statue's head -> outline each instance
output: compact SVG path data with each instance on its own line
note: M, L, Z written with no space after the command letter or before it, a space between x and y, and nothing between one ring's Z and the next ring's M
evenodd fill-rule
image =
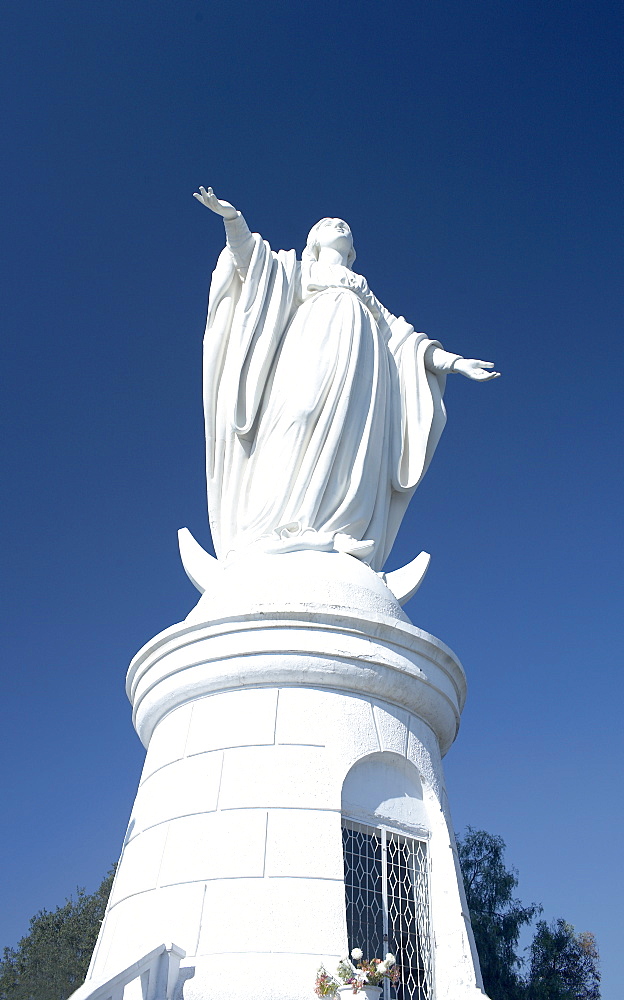
M347 256L347 266L351 268L356 258L356 253L350 228L344 220L333 218L324 218L315 224L309 232L303 256L305 258L318 260L321 247L330 247L339 251Z

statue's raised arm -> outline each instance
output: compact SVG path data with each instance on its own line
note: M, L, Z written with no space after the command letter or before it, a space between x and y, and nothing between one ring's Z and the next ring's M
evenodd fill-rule
M214 194L213 189L200 186L199 193L194 193L194 197L216 214L222 216L225 226L227 245L230 251L241 280L245 280L253 252L254 241L243 216L231 203L218 199Z
M200 187L194 197L225 220L227 242L213 275L206 332L204 380L209 511L214 544L220 561L256 551L278 553L304 549L345 552L381 571L409 501L429 465L446 420L443 398L447 373L457 372L478 382L498 377L492 363L448 353L439 343L387 311L372 294L365 279L351 269L356 256L350 227L342 219L326 218L312 227L300 261L294 251L274 251L259 235L250 233L244 219L231 203L217 199L211 188Z

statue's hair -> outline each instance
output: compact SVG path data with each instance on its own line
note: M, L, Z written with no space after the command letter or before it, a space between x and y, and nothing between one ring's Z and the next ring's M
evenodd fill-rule
M330 217L325 217L315 224L310 231L307 238L306 246L302 254L302 260L318 260L320 247L316 237L318 228L328 221ZM353 247L347 258L347 267L351 268L356 258L356 251Z

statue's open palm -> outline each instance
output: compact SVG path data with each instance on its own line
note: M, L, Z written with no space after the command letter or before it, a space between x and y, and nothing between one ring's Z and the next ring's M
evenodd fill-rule
M194 197L201 203L207 207L212 211L227 220L231 220L236 218L238 214L237 210L229 202L218 199L214 193L211 187L206 188L199 186L199 193L194 193Z
M490 362L485 362L481 360L461 358L453 363L453 371L460 373L470 379L483 381L492 379L500 376L500 373L490 370L494 368L494 364Z

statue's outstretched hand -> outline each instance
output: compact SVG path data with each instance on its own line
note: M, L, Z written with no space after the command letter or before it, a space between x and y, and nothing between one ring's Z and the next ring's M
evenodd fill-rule
M494 368L494 364L490 362L485 362L481 360L461 358L454 362L452 370L461 374L470 379L480 381L490 380L500 376L499 372L489 370Z
M203 186L199 186L199 192L192 195L201 203L226 220L232 220L238 217L238 211L229 202L220 200L215 195L212 188L205 189Z

